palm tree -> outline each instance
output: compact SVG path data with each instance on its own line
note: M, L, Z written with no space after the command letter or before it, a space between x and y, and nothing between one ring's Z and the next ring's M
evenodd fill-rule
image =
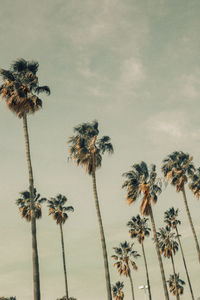
M164 257L171 258L172 265L173 269L174 277L175 279L176 274L175 270L175 266L173 256L178 250L178 244L175 239L175 235L174 233L170 231L170 227L166 226L165 228L160 228L158 233L157 231L157 234L158 242L160 250L160 253L163 254ZM176 286L176 294L177 300L179 300L178 288Z
M132 259L132 258L136 258L140 256L137 252L137 251L132 250L134 244L132 242L131 246L126 240L124 243L120 243L120 247L114 247L115 255L110 256L116 261L113 265L117 268L120 275L124 275L129 278L131 286L132 295L132 299L134 300L135 299L134 294L133 281L132 279L130 266L135 270L137 270L138 269L136 264Z
M166 300L169 300L169 297L166 282L163 264L159 249L157 238L156 229L153 213L152 207L152 203L157 203L157 195L161 193L161 183L160 185L157 179L156 166L152 165L148 170L147 164L143 161L139 164L134 164L129 172L123 174L126 178L126 179L122 187L127 189L127 202L129 205L136 201L141 196L143 196L142 201L140 208L141 214L144 216L150 216L155 244L158 259L160 268L165 297Z
M144 240L146 236L147 238L150 234L151 229L147 226L148 218L143 217L142 219L139 214L135 217L131 217L133 218L127 223L128 228L129 226L129 231L131 238L137 238L137 239L140 244L142 248L143 255L146 272L147 283L149 294L149 298L150 300L152 299L151 292L149 277L147 263L144 247Z
M40 287L39 266L38 251L37 246L36 223L34 211L34 183L32 167L31 160L29 138L27 120L27 115L35 112L42 107L42 101L36 94L43 92L50 94L50 89L46 86L39 86L37 74L39 64L34 61L27 61L23 59L19 59L12 63L9 70L0 69L0 75L3 79L3 83L0 87L0 92L10 110L15 113L18 117L23 119L23 123L25 142L27 165L28 165L29 183L29 187L31 203L31 210L33 211L31 221L32 243L33 276L34 300L40 300Z
M117 281L119 282L114 283L116 284L112 286L112 294L114 298L114 299L119 300L123 300L124 298L124 294L122 290L124 287L124 286L123 282Z
M97 190L96 179L96 169L101 167L102 155L106 152L113 153L113 147L108 136L103 136L102 138L98 138L99 131L98 128L98 123L99 122L95 121L91 123L85 123L81 124L74 128L75 135L70 138L68 142L70 146L69 149L70 156L75 162L79 167L79 165L83 166L88 174L92 176L92 182L94 198L99 226L103 254L105 274L106 282L107 296L108 300L112 300L111 290L110 277L107 253L106 244L103 226L99 203Z
M195 300L189 275L187 268L185 257L183 251L182 244L180 239L180 235L177 226L181 224L181 221L177 219L178 215L178 209L175 210L174 207L172 207L164 213L164 221L170 228L175 230L177 235L177 237L181 252L184 265L188 282L192 299L193 300Z
M185 282L179 278L179 274L175 274L175 277L174 275L170 275L170 277L168 281L169 287L170 292L174 295L177 295L178 293L178 296L183 294L184 289L183 285L185 285Z
M53 218L60 227L61 239L62 252L63 262L64 276L65 280L66 300L69 300L68 286L67 279L66 265L65 258L64 239L63 236L63 229L62 227L68 218L68 216L67 212L73 212L74 210L75 209L71 206L65 206L66 201L67 203L67 198L64 196L60 194L59 194L54 198L52 198L49 200L48 201L49 215L52 215Z
M163 160L163 163L162 170L166 179L174 186L176 187L176 191L178 192L182 191L186 211L188 216L189 221L192 231L196 246L196 249L198 254L199 264L200 262L200 249L196 233L194 227L192 219L187 201L185 190L185 185L188 181L188 178L193 176L194 175L194 171L195 169L191 159L193 159L190 155L185 153L181 151L176 151L171 154L167 156L167 158Z
M30 205L31 207L30 198L30 192L28 191L24 191L20 193L21 197L16 200L16 203L19 208L19 211L21 215L21 217L27 219L25 220L29 222L31 221L31 217L32 215ZM38 194L36 189L34 187L34 209L35 217L36 219L40 219L42 216L42 209L41 204L45 202L46 200L46 198L40 198L40 194Z

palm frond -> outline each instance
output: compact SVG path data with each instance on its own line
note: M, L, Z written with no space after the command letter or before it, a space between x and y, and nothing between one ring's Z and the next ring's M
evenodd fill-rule
M38 94L45 92L47 95L50 95L51 91L50 93L50 88L47 86L38 86L35 88L35 92Z

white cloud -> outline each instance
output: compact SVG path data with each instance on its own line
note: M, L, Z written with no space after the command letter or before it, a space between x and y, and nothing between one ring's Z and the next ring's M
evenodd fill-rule
M125 60L123 64L122 65L121 72L121 76L120 81L122 86L129 87L137 87L140 83L144 81L145 77L145 72L144 67L142 63L139 59L132 57L132 58Z
M178 112L172 111L170 112L162 112L149 118L145 124L145 128L147 129L149 136L152 140L156 141L162 138L163 139L170 139L179 140L185 138L187 134L188 130L187 126L188 124L188 118L185 112Z
M191 115L184 111L172 110L174 111L169 111L161 112L151 116L145 123L143 127L146 133L147 138L154 146L158 147L160 152L167 151L174 151L174 149L185 151L192 153L198 156L198 152L200 140L200 129L194 126L193 122L196 123L196 117Z

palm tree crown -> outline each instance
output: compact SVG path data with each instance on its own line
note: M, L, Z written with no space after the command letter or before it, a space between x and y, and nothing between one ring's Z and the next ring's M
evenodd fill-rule
M94 121L91 123L84 123L74 128L75 136L70 137L68 141L70 145L69 150L70 156L78 165L82 165L86 170L86 171L90 176L92 173L94 171L101 166L102 159L102 155L106 152L113 153L113 147L108 136L104 136L98 140L99 129L98 131L98 121Z
M67 219L68 219L68 214L66 213L70 211L73 212L74 210L75 209L71 206L65 206L66 201L67 203L67 198L64 196L60 194L59 194L54 198L52 198L49 200L48 201L49 215L52 215L53 219L55 220L57 224L64 224Z
M145 237L148 237L150 234L151 229L147 226L148 218L143 217L142 219L139 214L135 217L131 217L133 218L127 223L128 228L129 226L129 231L131 238L137 238L139 243L141 244Z
M200 194L200 168L198 168L191 177L191 184L190 182L189 187L192 191L194 195L197 199L198 200L199 200Z
M188 154L181 151L176 151L171 154L167 156L167 158L163 160L162 172L163 172L165 177L172 185L176 186L176 188L177 192L182 191L184 187L184 185L188 180L188 176L192 176L195 170L194 166L192 162L193 157L192 157Z
M153 165L148 169L147 164L143 161L139 164L134 164L129 172L124 173L123 175L127 178L124 183L122 187L127 189L128 193L127 194L127 201L129 205L133 202L137 200L137 198L141 196L142 193L143 197L143 200L140 208L142 215L147 215L147 217L150 213L151 205L152 202L156 203L157 201L157 195L162 192L161 191L161 184L157 181L156 167L157 166Z
M122 290L124 287L124 286L123 282L117 281L119 282L114 283L116 284L112 286L112 291L113 297L117 300L123 300L124 298L124 294Z
M170 228L175 229L176 229L177 225L180 225L181 223L181 221L177 219L178 215L178 209L174 209L174 207L171 208L166 211L165 210L164 217L164 221Z
M43 92L50 94L50 90L48 86L39 86L37 74L38 69L39 65L36 61L27 61L23 59L19 59L12 63L9 70L0 69L0 75L3 79L3 83L0 87L0 92L3 98L5 98L7 104L10 110L17 114L19 118L23 117L26 114L33 113L39 109L42 105L42 101L36 94Z
M174 275L170 275L170 277L168 281L167 281L169 285L169 289L172 294L175 295L176 295L176 288L177 286L177 291L178 295L182 295L184 291L184 289L183 285L185 285L185 282L181 279L179 278L179 274L175 274L175 277Z
M29 222L31 221L31 217L32 213L31 208L31 203L30 192L28 191L24 191L20 193L21 197L20 198L16 200L16 203L19 208L20 213L22 218L24 218ZM41 204L45 202L46 200L46 198L40 198L40 194L39 193L38 194L36 189L34 189L34 200L33 198L34 204L34 208L35 218L38 219L42 217L42 209Z
M164 257L170 258L174 254L178 251L178 244L175 239L175 234L172 232L171 232L169 227L167 225L165 228L160 228L158 233L157 231L158 244L159 244L160 253L164 255Z
M133 269L137 270L137 266L135 262L130 258L136 258L140 256L137 252L137 251L132 250L134 244L132 242L131 246L126 240L124 243L120 243L120 247L114 247L115 255L110 256L115 260L118 262L114 263L114 266L116 266L120 275L125 275L127 278L130 274L130 268L129 263L130 263Z

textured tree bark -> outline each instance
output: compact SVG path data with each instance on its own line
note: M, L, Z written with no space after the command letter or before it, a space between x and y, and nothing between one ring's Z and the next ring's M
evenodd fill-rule
M146 272L147 283L149 295L149 300L152 300L151 291L149 278L148 269L146 257L144 248L143 241L141 243L142 249L144 260Z
M62 252L63 262L64 275L65 281L66 298L66 300L69 300L68 288L67 277L66 267L65 256L64 242L63 233L62 224L58 224L60 225L61 239Z
M37 239L36 224L35 213L33 208L34 204L34 183L32 167L31 160L30 149L29 138L27 122L27 117L25 114L23 117L23 125L25 141L25 147L27 163L28 167L29 181L30 200L31 216L31 223L32 243L32 252L33 272L33 282L34 300L40 300L40 285L39 266L38 252L37 245Z
M175 282L176 295L176 299L179 300L180 300L180 298L178 292L176 280L176 274L174 262L173 258L173 254L172 253L171 258L172 264L174 276Z
M130 271L129 273L129 277L131 286L132 298L132 300L135 300L134 291L133 283Z
M189 286L192 299L193 300L195 300L193 292L192 287L190 280L189 274L188 272L186 263L183 251L181 242L179 234L177 227L177 225L175 228L177 235L178 240L181 251L183 261L185 269L188 282Z
M159 263L161 274L163 286L165 298L167 300L169 300L169 296L167 288L166 280L165 276L164 269L161 256L160 253L158 243L156 232L156 230L153 214L152 208L150 208L150 215L152 226L153 233L155 245L156 250Z
M106 245L104 231L102 221L99 204L97 191L96 182L96 177L94 168L93 167L92 175L93 191L96 209L97 216L99 225L100 235L102 247L104 264L105 276L106 280L107 298L108 300L112 300L111 287L110 281L110 277L108 261ZM93 163L94 165L94 160Z
M185 206L189 221L193 235L195 242L197 252L198 256L199 264L200 262L200 249L196 233L194 227L192 219L190 213L187 201L185 190L184 186L182 191L183 195L184 201Z

